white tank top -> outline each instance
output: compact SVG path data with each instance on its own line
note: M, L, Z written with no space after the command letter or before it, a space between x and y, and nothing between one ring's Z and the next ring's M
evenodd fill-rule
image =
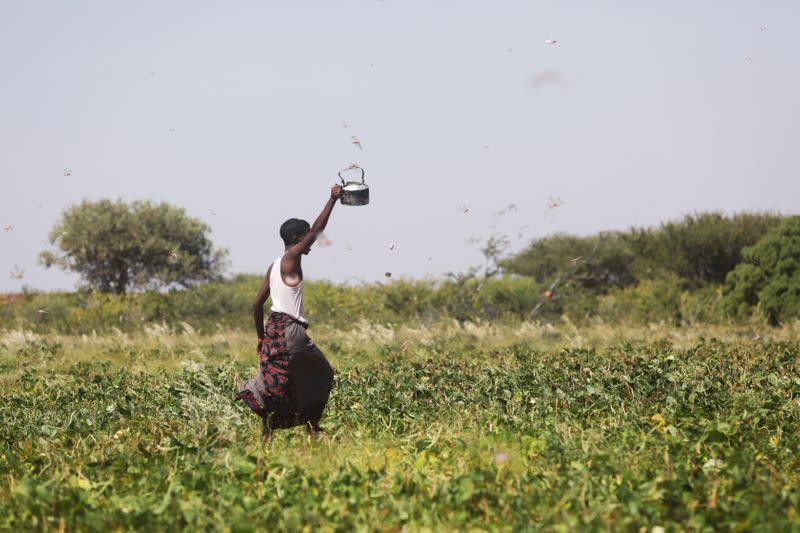
M282 256L273 262L269 282L272 301L271 311L276 312L284 313L302 322L307 323L307 321L304 317L303 296L303 280L295 287L288 286L282 279L280 267Z

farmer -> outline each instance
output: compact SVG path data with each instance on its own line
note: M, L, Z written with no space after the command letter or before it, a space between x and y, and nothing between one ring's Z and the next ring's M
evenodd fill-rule
M285 244L285 251L268 269L263 283L257 294L253 309L258 341L260 364L257 376L243 383L236 398L242 400L263 419L262 439L267 443L273 429L305 425L309 433L322 431L319 422L333 384L333 371L325 356L305 332L309 325L304 316L302 257L308 254L319 233L325 228L337 199L341 197L343 187L336 185L331 188L330 197L312 227L304 220L291 218L282 224L279 233ZM265 330L263 306L270 295L273 299Z

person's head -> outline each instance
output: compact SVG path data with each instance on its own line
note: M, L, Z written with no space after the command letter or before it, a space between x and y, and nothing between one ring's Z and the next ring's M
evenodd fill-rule
M286 247L292 246L301 240L310 230L310 226L308 222L304 220L292 218L283 223L280 228L280 235ZM308 253L309 250L305 250L304 253Z

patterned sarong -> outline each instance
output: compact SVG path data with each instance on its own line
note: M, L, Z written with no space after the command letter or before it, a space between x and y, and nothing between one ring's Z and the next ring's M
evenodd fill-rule
M241 399L258 415L268 420L271 429L286 428L312 421L317 422L325 406L333 381L333 371L326 358L305 332L307 325L286 314L273 312L266 323L265 336L259 347L259 370L258 375L242 384L237 399Z

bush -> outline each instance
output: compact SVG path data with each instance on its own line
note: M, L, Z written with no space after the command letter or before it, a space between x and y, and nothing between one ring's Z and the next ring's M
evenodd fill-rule
M766 213L742 213L729 217L717 212L685 215L682 221L665 223L656 229L632 229L627 236L631 246L652 272L665 271L678 276L686 287L694 288L711 284L723 284L727 274L742 260L741 249L754 244L770 230L778 225L782 219L781 215Z
M715 324L722 323L724 315L722 311L721 299L722 295L722 287L717 285L708 286L682 292L680 299L680 314L682 322L688 324L696 324L700 323Z
M599 314L606 320L614 322L630 321L644 324L662 322L677 324L681 323L681 293L677 278L673 275L665 275L657 279L643 280L634 286L615 290L600 298Z
M562 314L567 317L573 322L580 324L586 323L591 318L597 316L600 308L601 297L589 291L568 287L569 289L561 307ZM555 297L559 298L566 291L558 291Z
M684 217L681 221L666 223L657 228L633 228L625 232L606 232L584 237L561 234L535 240L524 250L500 263L507 272L533 277L538 283L549 284L560 276L568 276L572 282L597 294L604 294L613 289L631 286L644 279L654 279L665 274L677 276L681 287L690 289L723 283L727 274L741 261L741 248L754 244L772 228L776 227L782 219L781 215L766 213L742 213L729 217L719 213L703 213Z
M720 303L721 287L711 286L681 291L679 280L674 274L666 274L657 278L640 281L637 285L613 291L599 298L593 312L611 323L628 322L647 324L664 322L675 326L689 324L719 324L723 317Z
M571 282L582 287L601 294L615 287L623 287L633 284L638 280L635 271L637 255L620 233L606 232L595 236L583 237L561 234L536 240L524 251L502 262L501 266L508 272L531 277L540 284L550 284L560 277L568 276Z
M71 334L103 333L117 329L128 332L141 331L146 324L161 323L171 327L178 327L185 321L201 332L213 332L220 328L249 330L252 326L251 305L263 278L253 275L239 275L231 279L165 293L153 291L115 295L86 290L70 293L29 293L0 302L0 328L23 329L44 333L52 331ZM351 287L320 281L307 281L305 294L308 319L313 323L345 328L362 320L380 323L394 323L448 319L466 321L506 319L525 319L541 298L543 288L528 278L507 277L494 279L465 278L460 280L428 281L394 280L387 284L376 284ZM559 306L549 306L536 317L557 319L561 311Z
M479 288L475 291L472 307L474 314L485 320L494 320L509 317L524 319L542 298L543 287L529 278L514 276L506 276L501 278L490 278L482 281Z
M743 250L744 261L740 264L727 276L723 301L724 310L730 315L739 318L748 316L757 308L771 325L777 325L792 318L800 317L800 216L794 216L786 220L779 226L767 234L756 244Z

